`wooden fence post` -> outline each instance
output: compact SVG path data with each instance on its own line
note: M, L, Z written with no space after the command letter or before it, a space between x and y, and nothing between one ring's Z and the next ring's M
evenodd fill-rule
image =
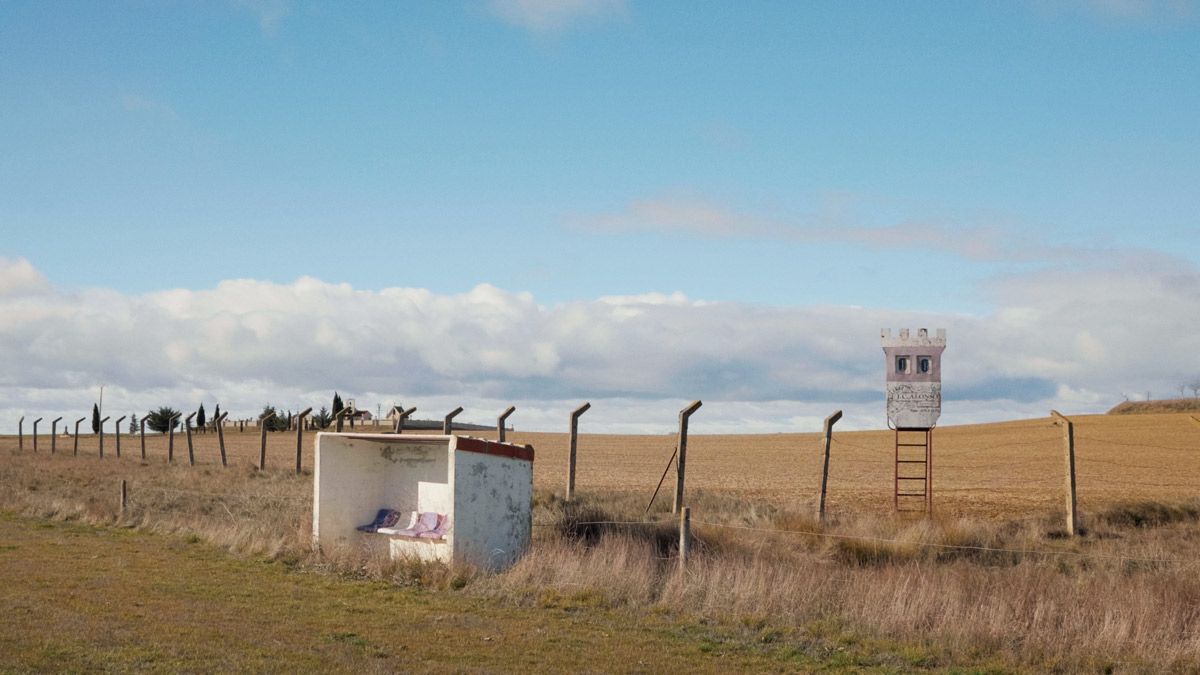
M52 455L56 454L57 425L63 418L60 416L52 421L52 428L51 451Z
M118 459L121 457L121 428L122 422L129 416L122 416L115 421L115 445L116 455Z
M509 406L498 418L497 424L498 434L498 442L506 442L506 432L505 423L508 417L512 415L516 410L515 406Z
M301 473L302 459L302 438L303 434L304 420L311 412L313 408L309 407L298 414L296 427L296 461L295 468L297 476Z
M349 412L345 407L334 414L335 428L336 432L340 433L343 432L344 416Z
M19 452L23 452L23 422L25 418L23 415L19 420L18 428L19 432Z
M831 448L832 432L833 425L844 415L840 409L829 416L824 421L824 460L819 499L818 518L820 523L824 526L826 517L826 508L827 482L828 478Z
M185 430L187 442L189 459L189 466L195 466L194 450L193 443L191 423L198 413L194 412L185 417Z
M128 500L127 481L124 479L120 479L120 515L124 516L127 508Z
M142 416L139 421L140 433L141 458L144 462L146 459L145 427L149 414Z
M679 412L679 425L676 469L677 467L677 476L676 487L673 502L672 513L678 514L683 506L684 500L685 472L689 417L698 410L702 404L701 400L697 400Z
M690 507L683 507L680 512L679 541L679 571L682 573L686 571L687 561L690 543Z
M578 418L590 408L590 402L586 402L571 413L569 427L569 452L566 501L574 500L576 477L577 452Z
M38 450L38 424L42 421L43 417L39 417L34 420L32 428L33 430L33 452L36 454Z
M227 467L227 459L224 435L224 419L228 416L229 412L223 412L215 421L216 429L218 437L221 462L223 467Z
M99 421L99 456L102 460L104 456L104 433L103 429L105 422L109 421L109 415Z
M444 417L442 432L443 435L452 435L452 423L454 418L463 411L463 406L458 406Z
M260 434L260 452L259 471L265 471L267 440L267 428L266 424L269 419L275 417L275 413L271 412L259 418Z
M175 413L169 417L167 422L168 428L168 464L173 464L173 449L174 427L182 413Z
M1065 485L1066 529L1069 536L1076 536L1078 524L1077 515L1076 484L1073 422L1057 411L1051 410L1052 414L1064 428L1064 445L1066 470Z
M79 427L82 422L87 418L80 418L76 420L74 425L73 448L73 456L78 456L78 447Z

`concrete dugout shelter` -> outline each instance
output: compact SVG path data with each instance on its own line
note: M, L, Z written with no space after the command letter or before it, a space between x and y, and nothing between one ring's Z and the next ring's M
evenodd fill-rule
M393 558L412 556L427 560L464 562L493 570L509 566L529 547L532 525L532 482L533 448L456 435L410 435L319 433L316 438L314 482L313 545L328 549L338 547L385 547ZM357 531L359 527L370 523L383 508L402 513L400 529L420 514L436 514L440 530L423 536Z

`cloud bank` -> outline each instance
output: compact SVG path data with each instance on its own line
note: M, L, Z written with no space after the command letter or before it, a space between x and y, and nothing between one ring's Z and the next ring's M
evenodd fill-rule
M558 430L579 400L592 400L591 432L668 431L679 408L692 398L706 401L694 422L697 432L813 431L832 409L846 409L848 428L883 426L881 327L947 327L944 424L1043 415L1053 406L1068 411L1103 411L1126 395L1169 394L1200 369L1200 272L1179 262L997 279L989 290L997 307L985 315L951 315L844 306L783 307L693 300L679 293L608 297L545 307L530 295L483 285L453 296L412 288L364 290L303 276L288 285L240 278L212 288L129 295L103 289L66 290L56 287L25 259L0 259L0 349L6 365L0 372L0 429L14 431L18 416L83 416L105 384L105 408L125 415L163 404L185 409L217 403L237 416L251 416L268 403L288 408L325 405L335 389L370 410L397 402L420 407L419 417L437 418L458 404L467 407L462 420L487 423L509 402L518 406L518 428Z

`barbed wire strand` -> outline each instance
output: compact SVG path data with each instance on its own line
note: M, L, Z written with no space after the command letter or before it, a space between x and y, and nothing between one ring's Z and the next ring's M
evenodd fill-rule
M780 529L733 525L700 520L693 517L689 522L693 525L698 525L721 528L759 532L770 534L785 534L871 542L954 550L965 550L1026 555L1058 555L1160 564L1190 564L1197 561L1163 558L1146 558L1087 552L1028 549L1012 549L1008 548L912 541L860 535L851 535L803 530ZM658 525L674 521L583 521L573 525L600 525L605 524L628 525ZM544 523L534 525L549 525Z
M274 499L299 502L311 502L311 497L299 497L295 496L262 494L249 492L245 493L220 493L181 488L167 488L159 486L129 483L128 487L131 493L135 489L143 491L155 491L163 493L189 494L230 499Z
M1088 440L1105 444L1139 448L1149 448L1174 451L1187 452L1200 452L1200 446L1194 447L1165 446L1140 442L1132 443L1112 440L1089 436L1083 436L1076 434L1075 440Z

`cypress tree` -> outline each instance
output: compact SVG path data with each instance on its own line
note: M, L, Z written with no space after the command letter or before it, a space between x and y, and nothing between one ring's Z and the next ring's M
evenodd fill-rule
M100 430L100 415L98 405L94 404L93 408L92 419L92 424L91 424L93 432L94 433L98 434Z

